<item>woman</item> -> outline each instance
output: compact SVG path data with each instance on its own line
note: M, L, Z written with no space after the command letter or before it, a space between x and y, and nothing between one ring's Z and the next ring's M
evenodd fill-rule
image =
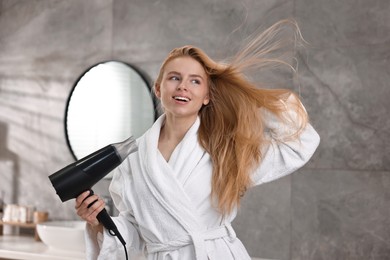
M127 250L134 255L144 251L148 259L251 259L242 244L236 236L230 224L236 215L240 200L248 188L280 178L298 169L309 160L319 144L319 136L309 123L306 111L296 95L288 90L273 90L260 88L245 77L243 73L248 69L261 67L265 64L284 63L282 60L266 56L280 47L269 42L288 21L283 21L274 25L253 41L229 63L218 63L212 60L200 49L190 46L174 49L163 63L154 87L155 95L160 99L164 113L144 135L137 140L139 150L131 155L121 164L110 185L110 192L120 213L114 220L127 243ZM91 259L124 259L122 245L105 231L96 219L96 215L105 207L103 201L96 195L86 198L89 192L85 192L76 199L77 214L89 223L87 230L87 257ZM88 204L98 200L89 209Z

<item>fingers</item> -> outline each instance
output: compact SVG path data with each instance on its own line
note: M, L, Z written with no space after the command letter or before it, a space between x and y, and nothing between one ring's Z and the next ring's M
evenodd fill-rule
M99 222L96 217L99 213L100 212L104 209L105 205L104 201L96 195L89 196L90 192L86 191L87 192L84 192L76 198L76 204L75 206L77 215L78 215L84 220L90 224L90 225L95 226L99 225Z
M86 191L79 195L76 199L76 203L75 207L76 209L80 207L83 201L90 195L90 191L88 191L90 190Z
M77 212L77 214L90 224L93 226L99 225L99 221L97 219L97 215L104 209L105 205L104 201L100 199L99 199L89 207L80 209Z

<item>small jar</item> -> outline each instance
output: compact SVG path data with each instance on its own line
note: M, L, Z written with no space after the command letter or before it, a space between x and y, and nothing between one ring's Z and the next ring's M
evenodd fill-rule
M36 223L40 223L44 222L48 220L48 212L40 211L35 211L33 217L33 222Z

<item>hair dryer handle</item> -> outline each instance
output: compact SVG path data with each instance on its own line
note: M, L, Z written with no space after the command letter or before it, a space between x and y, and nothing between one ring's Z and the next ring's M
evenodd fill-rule
M104 207L103 210L98 213L97 218L100 223L105 227L112 236L117 236L120 241L124 246L126 243L122 236L121 235L112 219ZM88 196L88 197L93 195L94 194L93 190L89 189L90 193ZM88 206L89 207L96 201L94 201Z
M96 217L101 224L108 230L113 230L117 228L115 224L109 215L105 208L103 210L98 213L97 217Z

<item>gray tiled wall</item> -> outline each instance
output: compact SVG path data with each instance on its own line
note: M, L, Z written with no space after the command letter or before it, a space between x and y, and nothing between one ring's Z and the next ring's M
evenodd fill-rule
M63 122L66 100L75 80L88 67L98 62L113 59L129 62L143 71L150 82L155 78L161 61L170 49L186 44L193 44L202 48L213 57L218 58L237 47L241 40L259 27L265 28L280 19L292 17L299 22L303 35L310 45L299 53L299 89L312 121L322 138L321 145L310 163L297 173L269 184L257 187L247 193L235 224L236 231L253 256L275 259L390 259L390 116L390 68L390 6L387 0L366 1L360 0L335 1L289 0L266 1L204 0L199 1L87 0L56 1L52 0L0 0L0 189L5 190L7 202L33 205L42 210L48 210L52 219L75 219L73 202L62 204L54 194L47 176L72 161L65 139ZM99 185L100 193L106 192L107 182Z

